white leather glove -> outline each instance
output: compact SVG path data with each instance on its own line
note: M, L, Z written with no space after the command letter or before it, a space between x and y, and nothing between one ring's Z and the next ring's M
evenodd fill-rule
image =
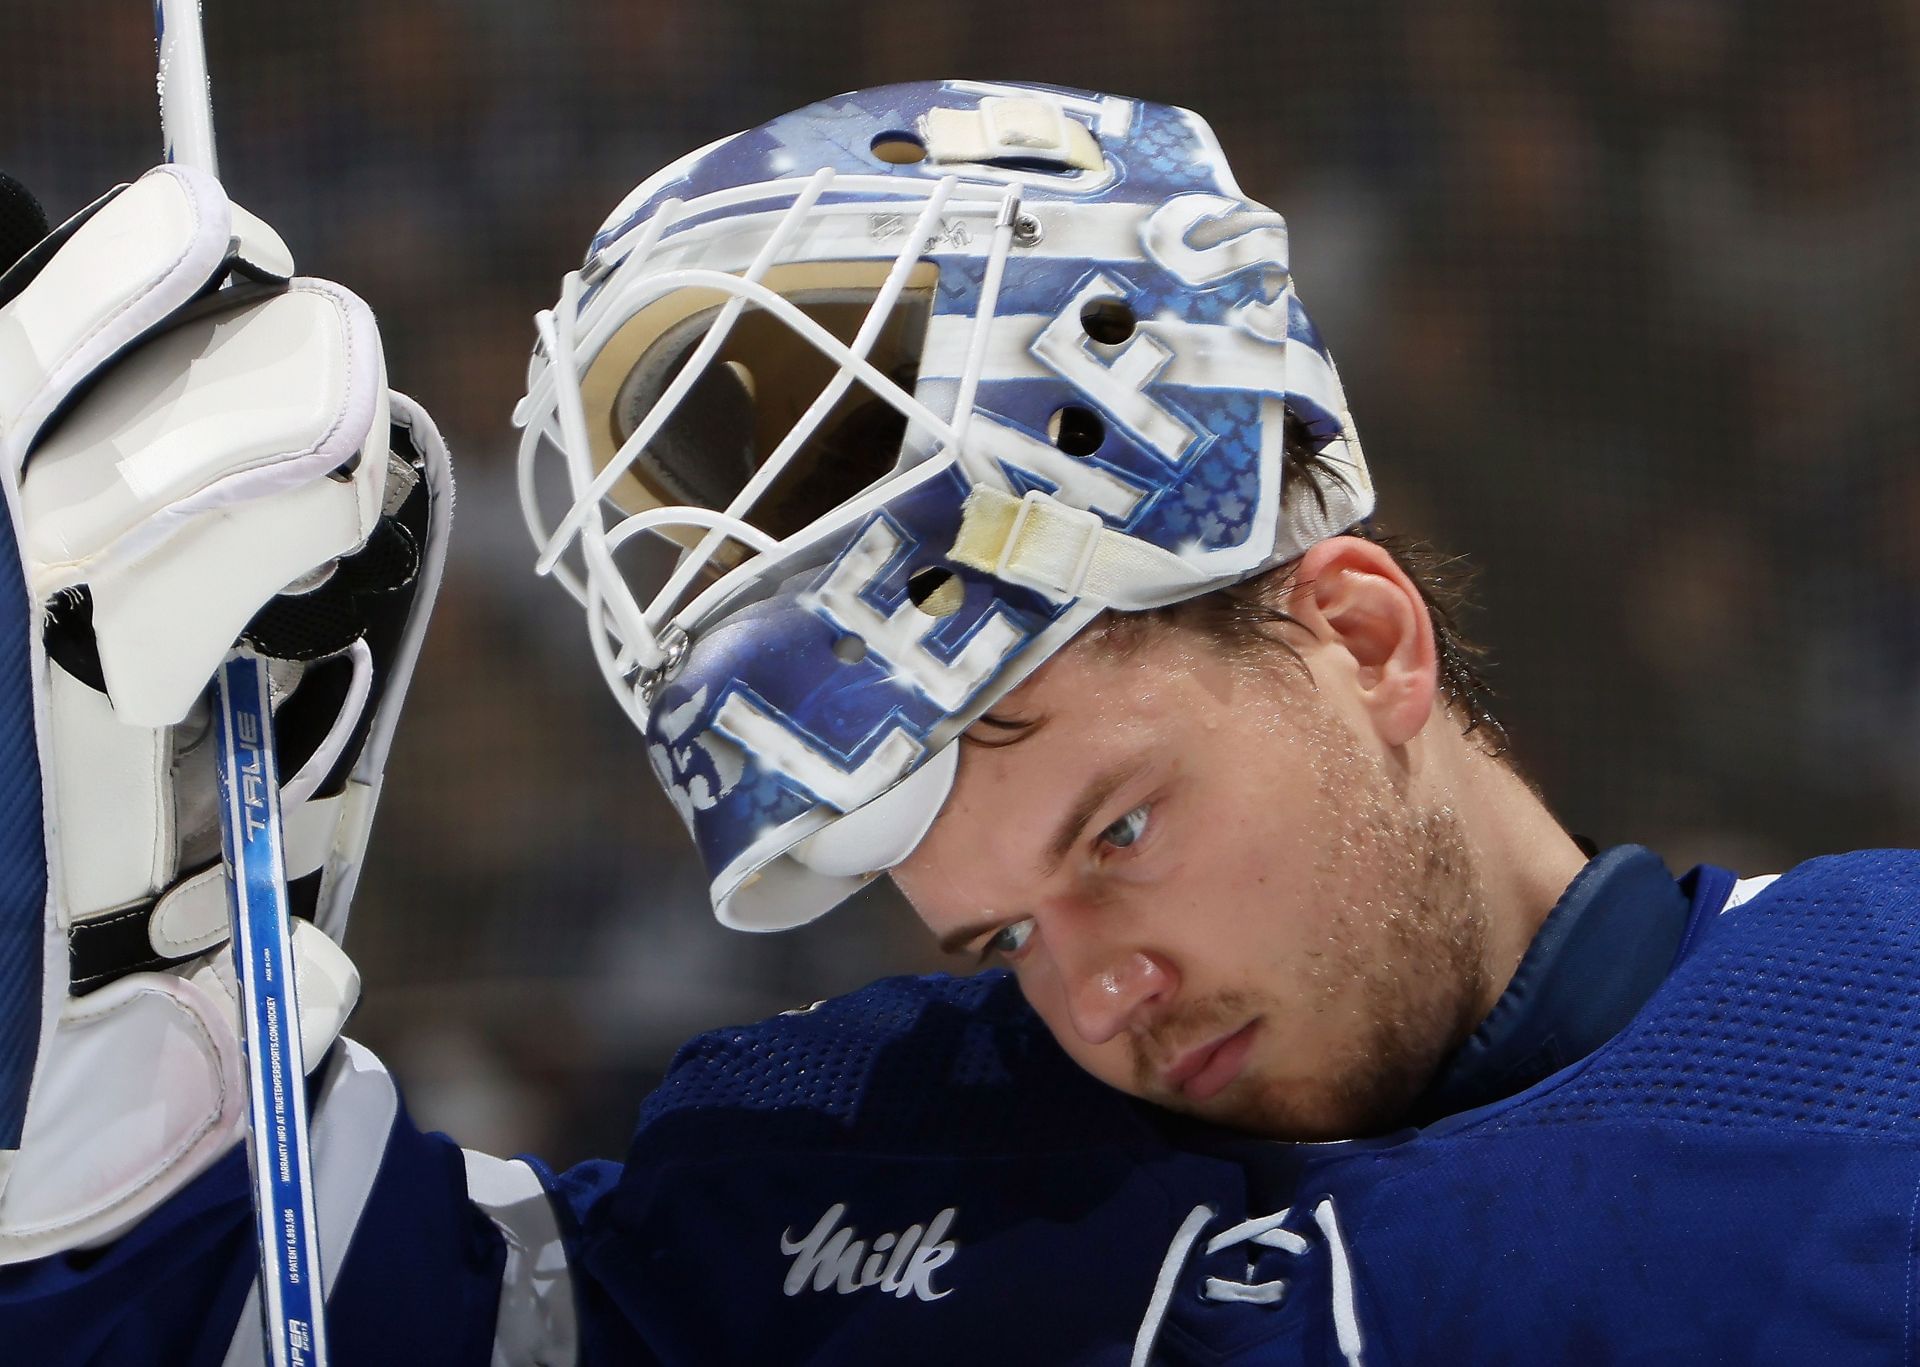
M339 946L395 721L443 564L452 489L444 445L424 411L388 389L378 333L367 306L339 285L295 276L285 244L202 172L166 165L91 205L0 277L0 479L7 497L0 543L0 840L20 853L0 863L0 1060L0 1158L0 1264L105 1241L131 1226L244 1136L245 1110L208 702L209 681L242 638L270 659L283 798L304 1056L317 1066L358 998L358 975Z

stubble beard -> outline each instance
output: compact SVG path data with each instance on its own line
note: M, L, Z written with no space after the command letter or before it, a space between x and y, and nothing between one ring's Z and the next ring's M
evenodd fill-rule
M1306 723L1323 810L1344 814L1317 855L1313 878L1314 904L1331 907L1324 944L1306 954L1303 991L1285 1001L1246 991L1224 991L1161 1023L1155 1034L1189 1042L1262 1016L1265 1049L1282 1048L1304 1011L1322 1019L1304 1023L1308 1035L1340 1037L1329 1058L1292 1068L1286 1059L1251 1059L1245 1073L1203 1107L1180 1106L1211 1121L1270 1138L1310 1142L1359 1137L1396 1129L1444 1060L1477 1025L1487 982L1487 917L1481 885L1462 821L1450 807L1417 810L1406 804L1382 762L1362 750L1330 711ZM1153 1040L1136 1057L1136 1083L1150 1085ZM1354 1018L1342 1029L1337 1017Z

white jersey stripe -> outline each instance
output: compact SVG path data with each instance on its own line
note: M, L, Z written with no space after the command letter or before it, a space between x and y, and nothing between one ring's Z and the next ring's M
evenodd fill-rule
M323 1286L335 1285L345 1253L376 1180L398 1108L398 1091L388 1071L369 1050L344 1037L312 1112L310 1140ZM258 1367L265 1362L259 1303L259 1285L256 1278L242 1311L222 1367Z
M1720 910L1721 915L1734 909L1751 900L1778 879L1779 873L1741 879L1737 882Z

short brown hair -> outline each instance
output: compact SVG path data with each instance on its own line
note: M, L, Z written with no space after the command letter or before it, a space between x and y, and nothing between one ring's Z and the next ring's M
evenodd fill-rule
M1503 756L1508 748L1507 733L1490 708L1491 691L1482 672L1487 650L1462 632L1457 621L1468 608L1473 569L1463 557L1447 555L1421 539L1393 534L1365 523L1347 532L1381 546L1415 585L1427 609L1436 643L1439 685L1445 702L1461 721L1464 735L1480 734L1490 754ZM1294 647L1272 628L1295 621L1279 604L1291 588L1299 562L1288 562L1251 579L1160 608L1131 613L1106 612L1084 634L1127 652L1166 628L1192 630L1226 652L1250 660L1277 648L1305 666Z
M1478 733L1488 755L1510 759L1508 733L1490 709L1491 691L1482 672L1488 651L1463 633L1459 622L1469 609L1474 569L1462 556L1444 554L1422 539L1392 534L1369 521L1347 531L1382 547L1419 590L1435 636L1441 694L1469 737ZM1250 579L1156 609L1127 613L1108 611L1091 623L1079 637L1128 653L1167 628L1192 631L1233 656L1249 660L1264 659L1276 647L1306 669L1296 649L1272 628L1296 621L1279 604L1293 585L1297 562L1287 562ZM1345 481L1344 469L1324 459L1292 412L1287 413L1282 503L1309 496L1324 510L1328 483ZM1004 745L1020 738L1033 724L987 714L979 720L1002 734L979 743Z

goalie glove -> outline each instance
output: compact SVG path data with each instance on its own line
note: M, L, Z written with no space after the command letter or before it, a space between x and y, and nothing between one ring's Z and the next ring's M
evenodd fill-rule
M358 996L358 975L339 947L395 722L441 572L452 492L445 447L424 411L387 387L379 337L368 307L337 284L296 277L285 245L203 173L167 165L104 197L33 248L0 281L0 659L0 1133L0 1264L102 1242L129 1228L242 1138L246 1121L210 724L209 681L237 640L269 657L280 769L304 1056L317 1066Z

